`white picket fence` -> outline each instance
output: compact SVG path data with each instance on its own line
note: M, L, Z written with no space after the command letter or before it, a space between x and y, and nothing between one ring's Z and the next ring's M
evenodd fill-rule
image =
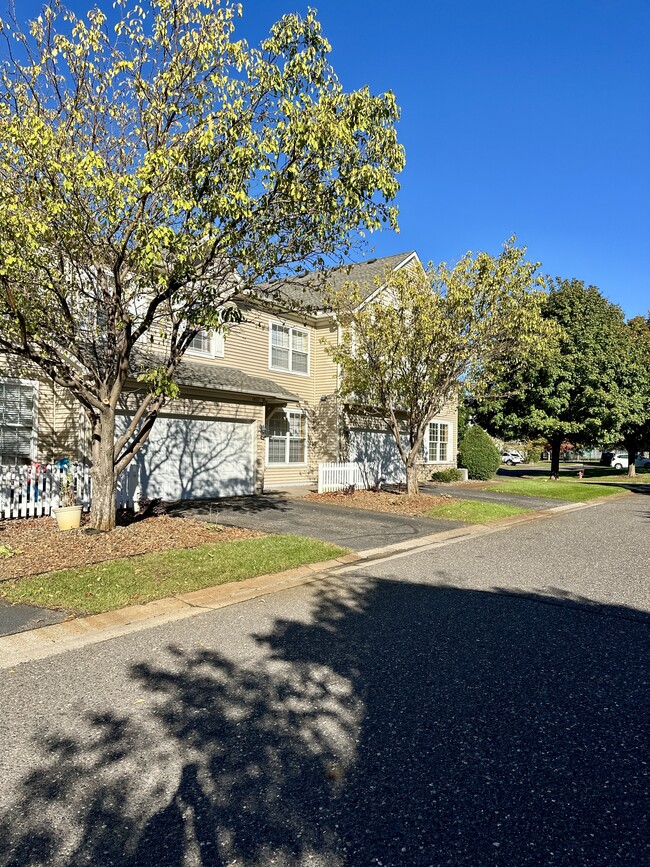
M359 489L365 489L367 486L367 480L362 472L362 466L357 463L320 463L318 467L318 493L340 491L353 485Z
M58 507L61 482L67 471L71 473L74 491L78 505L82 505L84 511L89 511L92 500L92 488L89 467L82 463L70 463L69 470L53 465L33 464L29 466L0 466L0 520L24 517L41 517L50 515L53 508ZM139 498L138 467L132 464L121 475L118 481L117 498L117 508L135 507Z

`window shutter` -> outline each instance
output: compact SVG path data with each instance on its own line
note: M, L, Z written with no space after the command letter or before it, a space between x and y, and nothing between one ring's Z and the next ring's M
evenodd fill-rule
M219 332L215 332L213 335L213 351L214 355L219 357L223 357L225 352L225 344L224 337L223 333Z

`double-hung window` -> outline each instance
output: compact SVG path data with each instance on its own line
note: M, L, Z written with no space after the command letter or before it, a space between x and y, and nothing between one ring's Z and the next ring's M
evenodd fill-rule
M269 365L271 369L282 370L294 373L306 375L309 373L309 333L305 329L297 328L276 323L270 323L270 354Z
M267 422L268 439L267 454L267 464L304 464L306 460L306 417L303 412L291 410L277 410L272 413Z
M187 353L191 355L213 358L214 357L224 357L224 339L223 334L201 329L195 336L188 346Z
M429 463L445 463L449 461L450 424L443 422L431 422L429 425L428 435L425 439L425 460Z
M14 465L24 463L36 457L35 451L36 445L35 435L36 395L37 386L34 382L19 380L0 380L0 464Z

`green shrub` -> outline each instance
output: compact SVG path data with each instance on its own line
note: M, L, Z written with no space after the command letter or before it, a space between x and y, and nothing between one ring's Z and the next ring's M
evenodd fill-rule
M501 464L501 455L488 434L479 425L474 425L468 430L459 447L460 466L467 467L469 479L487 480L493 477Z
M444 482L451 482L460 481L462 477L461 471L456 468L449 468L432 473L431 481Z

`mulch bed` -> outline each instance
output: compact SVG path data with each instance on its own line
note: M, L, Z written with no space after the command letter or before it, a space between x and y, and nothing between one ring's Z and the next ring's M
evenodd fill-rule
M398 492L360 490L349 494L337 492L318 494L309 494L308 499L325 504L370 510L379 512L399 514L415 517L426 515L432 508L449 503L450 497L446 495L440 496L435 496L423 494L414 495Z
M260 532L205 523L190 518L177 518L164 515L153 517L125 520L111 533L88 534L88 517L83 518L81 530L59 531L54 518L18 519L0 522L0 581L29 576L51 571L88 565L114 559L171 549L196 547L203 544L225 542L264 536ZM15 553L8 557L1 555L3 545Z

